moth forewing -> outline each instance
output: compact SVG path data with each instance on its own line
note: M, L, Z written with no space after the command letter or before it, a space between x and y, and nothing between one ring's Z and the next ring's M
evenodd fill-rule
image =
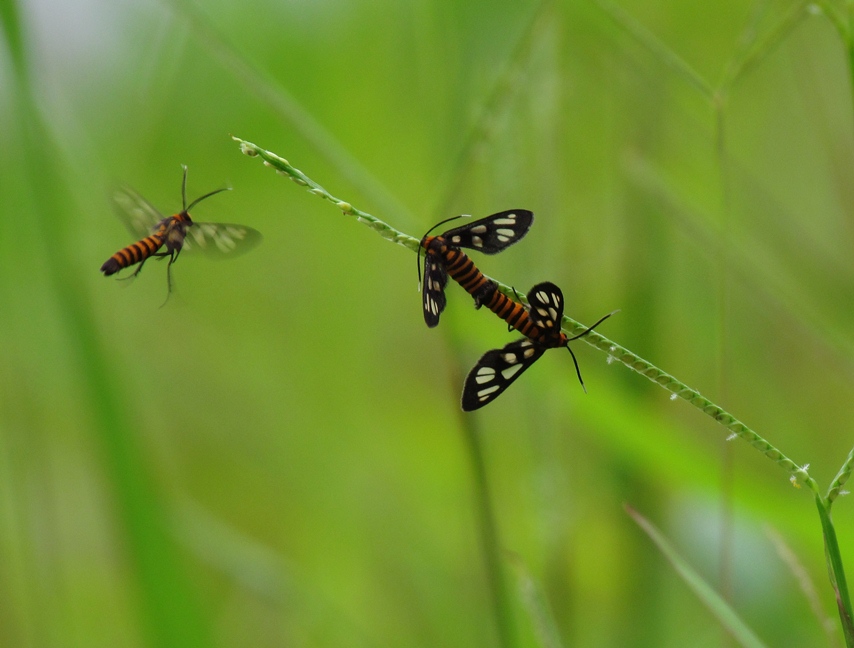
M117 215L129 232L136 237L140 238L155 232L162 223L169 220L144 198L130 187L120 187L113 192L113 202Z
M486 254L496 254L517 242L526 235L533 221L533 214L530 210L514 209L500 212L445 232L442 236L449 245L477 250Z

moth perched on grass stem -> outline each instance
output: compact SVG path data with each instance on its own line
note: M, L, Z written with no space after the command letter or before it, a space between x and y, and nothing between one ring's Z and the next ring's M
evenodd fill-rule
M484 276L471 260L460 248L474 249L490 255L500 252L524 237L533 222L533 212L526 210L517 209L504 211L450 230L436 236L429 236L429 232L436 227L459 217L443 220L423 236L419 245L425 250L424 275L422 287L422 301L425 321L429 328L435 327L446 304L445 289L448 273L474 298L477 309L484 305L493 310L500 305L492 302L498 294L495 283Z
M120 218L131 233L142 238L112 255L99 269L107 276L138 263L139 267L128 278L137 276L148 258L168 258L167 271L168 294L172 291L171 267L182 251L200 250L213 257L231 256L245 252L259 244L262 237L258 231L242 225L220 223L196 222L190 216L189 211L202 201L229 188L217 189L201 196L188 205L186 196L187 176L187 167L183 165L182 195L182 211L166 218L145 199L129 187L116 190L114 201Z
M545 282L534 286L528 294L529 309L499 293L506 301L502 316L511 327L528 337L513 342L500 349L491 350L482 357L468 375L465 382L461 402L463 411L471 411L481 408L495 399L515 380L550 348L565 347L571 354L579 381L584 386L577 360L568 343L587 334L617 311L607 314L577 336L569 337L561 330L564 302L561 290L553 283Z

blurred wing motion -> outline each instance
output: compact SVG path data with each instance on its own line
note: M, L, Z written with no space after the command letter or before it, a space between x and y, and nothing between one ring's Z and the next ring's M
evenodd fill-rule
M250 227L234 224L198 222L194 221L188 227L183 240L182 253L200 251L213 258L222 258L228 256L236 256L250 250L258 245L262 239L261 233ZM114 194L113 199L118 216L127 229L137 238L142 238L156 231L165 217L141 195L129 187L120 187Z
M515 209L501 212L450 230L440 235L449 245L477 250L486 254L496 254L523 238L530 228L533 221L533 214L530 210Z
M142 238L154 232L159 224L165 217L152 205L144 198L132 189L128 187L121 187L114 192L113 200L117 215L128 230L135 238Z
M188 229L184 239L182 253L198 251L208 255L212 258L220 258L240 255L256 247L263 240L260 232L252 228L242 225L221 223L199 222L194 222Z
M461 400L462 410L473 411L486 405L503 393L521 374L543 355L547 348L535 341L524 338L507 345L501 349L490 350L483 356L469 373L466 379Z

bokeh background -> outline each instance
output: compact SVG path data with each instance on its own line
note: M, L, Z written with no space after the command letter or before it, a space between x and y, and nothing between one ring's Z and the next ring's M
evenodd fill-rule
M482 353L517 337L452 284L447 309L439 328L428 331L422 320L414 257L239 151L230 133L279 153L337 196L417 237L442 218L525 207L537 215L527 239L498 257L474 256L485 272L522 290L547 279L563 287L570 316L586 324L619 307L600 332L712 398L828 485L852 446L854 122L844 3L625 1L489 2L356 0L258 1L5 0L0 65L0 641L3 646L480 646L728 646L728 635L626 513L626 503L648 517L769 646L841 646L816 509L808 492L791 487L786 472L691 406L580 341L574 344L589 393L582 393L567 353L549 352L502 397L476 415L458 411L462 377ZM97 272L104 259L131 240L109 205L110 188L128 182L167 214L180 208L180 164L188 164L190 198L228 184L235 190L200 204L196 219L247 224L266 236L260 248L228 262L185 255L173 266L176 292L166 304L165 266L151 261L135 281L117 282ZM842 498L835 515L843 556L851 556L854 537L850 504Z

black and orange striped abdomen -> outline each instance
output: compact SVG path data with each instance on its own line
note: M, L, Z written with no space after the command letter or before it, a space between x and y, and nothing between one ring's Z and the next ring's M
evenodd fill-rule
M485 286L492 284L475 265L467 255L458 248L446 247L442 250L447 271L453 279L459 283L466 291L480 301L484 294Z
M107 276L114 274L122 269L143 261L154 254L161 248L164 243L164 237L160 232L150 235L120 250L114 254L102 265L101 270Z
M527 337L539 341L543 341L544 333L535 325L528 312L522 304L512 300L502 293L496 288L489 297L489 300L484 302L484 305L505 321L512 327Z

